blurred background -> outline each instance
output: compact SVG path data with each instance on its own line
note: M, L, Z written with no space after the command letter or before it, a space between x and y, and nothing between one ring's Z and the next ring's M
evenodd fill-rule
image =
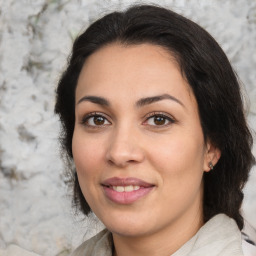
M42 255L65 256L85 239L96 233L100 226L94 218L86 219L79 215L75 215L71 205L71 192L66 185L67 181L64 174L64 165L61 160L59 152L58 135L60 127L57 118L53 112L55 100L55 90L58 79L65 66L74 38L80 33L93 21L110 11L123 9L128 5L142 1L123 0L0 0L0 248L4 249L12 243ZM224 49L241 80L247 100L248 121L252 130L256 131L256 0L158 0L144 3L154 3L167 7L182 14L198 23L209 31ZM245 189L245 198L243 208L243 214L246 220L252 227L256 228L256 170L252 169L248 184ZM256 147L253 152L256 156Z

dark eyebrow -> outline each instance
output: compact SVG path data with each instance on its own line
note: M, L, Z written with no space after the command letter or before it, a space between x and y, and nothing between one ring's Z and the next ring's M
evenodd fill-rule
M110 105L109 101L104 98L96 96L87 96L83 97L79 100L77 104L78 104L84 101L88 101L99 105L106 106L110 106Z
M136 106L138 107L142 107L146 105L151 104L155 102L167 99L172 100L178 103L184 107L184 104L179 100L173 96L172 96L168 94L164 94L162 95L154 96L150 97L142 98L136 102ZM84 96L79 100L77 104L80 104L81 102L88 101L99 105L106 106L110 106L110 102L106 99L102 97L96 96Z
M151 104L155 102L167 99L172 100L178 103L184 107L184 104L179 100L173 96L172 96L168 94L165 94L161 95L155 96L143 98L137 101L136 104L137 107L142 107L146 105Z

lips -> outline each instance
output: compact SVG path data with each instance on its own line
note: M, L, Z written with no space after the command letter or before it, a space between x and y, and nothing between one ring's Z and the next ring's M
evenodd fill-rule
M129 204L133 203L138 200L147 195L155 186L140 179L135 178L131 177L127 178L122 178L114 177L103 181L102 186L105 194L107 198L116 203L121 204Z

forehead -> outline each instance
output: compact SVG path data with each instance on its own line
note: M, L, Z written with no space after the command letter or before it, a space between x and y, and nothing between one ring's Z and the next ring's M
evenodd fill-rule
M130 45L126 46L116 43L103 47L88 57L79 76L76 94L77 101L80 96L90 95L90 94L109 97L118 94L119 99L124 98L130 98L150 96L155 94L174 93L176 97L184 97L185 93L189 97L193 94L190 87L180 72L180 68L176 60L167 50L160 46L149 44Z

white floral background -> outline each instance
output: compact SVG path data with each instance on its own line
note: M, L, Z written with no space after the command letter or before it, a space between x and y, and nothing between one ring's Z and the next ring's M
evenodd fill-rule
M71 206L70 192L65 184L64 167L59 155L58 135L59 129L58 119L53 113L55 98L54 93L59 76L65 66L74 38L91 22L111 10L120 9L136 1L111 0L0 0L0 246L2 250L13 244L41 255L54 256L67 255L84 239L94 234L99 227L94 220L83 220L81 216L75 216ZM250 104L248 108L248 120L252 129L256 130L256 0L175 0L158 0L153 2L170 8L194 20L207 29L219 42L227 54L245 87ZM256 229L256 172L254 168L251 173L250 179L245 190L245 199L243 207L244 217Z

